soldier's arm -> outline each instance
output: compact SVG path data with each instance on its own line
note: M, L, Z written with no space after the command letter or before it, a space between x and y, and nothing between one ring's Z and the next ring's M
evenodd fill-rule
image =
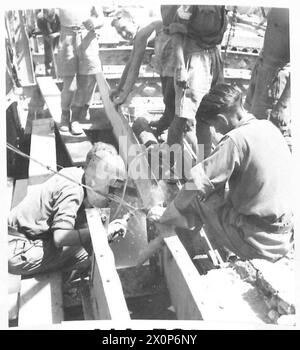
M176 16L173 23L170 24L169 29L172 36L173 51L176 58L175 78L176 84L184 88L186 87L187 73L185 65L184 54L184 43L185 37L188 31L188 24L194 10L194 6L186 5L181 5L177 10Z
M102 7L96 6L92 6L90 12L90 17L86 19L83 23L87 30L93 30L98 29L102 27L104 23L104 17Z
M114 101L116 104L120 104L124 102L128 96L132 89L138 77L139 72L142 61L144 57L146 47L152 33L163 25L161 21L154 21L145 27L139 30L135 37L134 41L133 50L131 54L130 58L126 65L119 83L118 88L119 94L118 98Z

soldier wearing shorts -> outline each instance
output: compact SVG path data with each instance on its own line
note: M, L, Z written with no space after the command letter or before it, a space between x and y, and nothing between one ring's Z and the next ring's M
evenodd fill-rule
M95 6L90 8L59 9L59 15L61 23L61 31L59 53L59 62L58 66L59 74L63 80L63 89L61 95L61 100L62 114L60 130L66 132L70 130L72 134L78 135L83 132L79 122L87 112L94 90L96 82L95 75L101 71L101 62L99 56L99 49L96 30L103 26L103 14L102 9L97 9Z

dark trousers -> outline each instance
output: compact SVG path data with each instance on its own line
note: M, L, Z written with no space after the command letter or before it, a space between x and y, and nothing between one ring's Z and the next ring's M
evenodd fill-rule
M44 37L44 60L45 68L46 70L51 69L51 68L53 65L53 58L54 60L53 53L54 49L58 46L59 37L54 38Z
M175 96L174 81L173 77L167 77L161 77L162 88L163 100L165 107L164 112L158 123L157 128L157 133L159 134L161 133L169 127L174 117L175 113Z

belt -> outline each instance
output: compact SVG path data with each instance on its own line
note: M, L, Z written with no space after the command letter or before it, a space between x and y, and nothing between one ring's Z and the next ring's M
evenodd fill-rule
M49 236L47 233L47 232L37 235L25 234L20 232L15 228L11 226L8 226L8 235L11 236L16 237L20 239L26 240L26 241L30 240L32 241L40 239L45 239Z

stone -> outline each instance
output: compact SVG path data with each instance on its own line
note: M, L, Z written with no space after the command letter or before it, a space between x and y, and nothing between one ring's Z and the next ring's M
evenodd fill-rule
M244 280L250 283L254 283L256 280L257 271L256 270L249 262L250 261L242 261L238 260L232 264L232 268L235 270L242 280Z
M289 303L282 301L284 300L279 300L277 305L277 309L280 314L283 315L295 314L295 309L294 305L288 304Z
M296 326L296 315L283 315L278 318L277 323L278 325L287 326Z
M274 263L261 259L255 259L251 260L251 264L257 271L257 277L256 284L258 288L262 289L266 296L277 296L279 300L282 300L286 303L290 305L295 305L295 280L294 265L294 261L293 257L285 257Z
M277 321L280 316L278 312L276 310L272 309L271 309L268 314L269 319L273 322L276 323L277 323Z

